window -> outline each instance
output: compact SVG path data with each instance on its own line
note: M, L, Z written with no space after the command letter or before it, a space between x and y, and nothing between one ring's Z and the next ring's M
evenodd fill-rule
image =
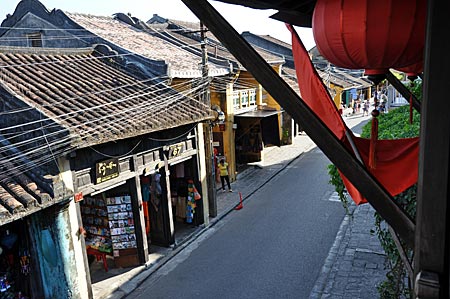
M256 105L256 90L252 89L254 90L249 90L249 102L250 106Z
M239 93L238 91L234 91L233 94L233 103L234 109L239 109L240 107L240 102Z
M241 103L242 107L248 107L249 105L248 106L249 101L248 92L247 90L243 90L242 92L241 90Z
M42 34L40 33L32 33L34 34L29 34L27 35L28 41L28 45L32 47L42 47Z

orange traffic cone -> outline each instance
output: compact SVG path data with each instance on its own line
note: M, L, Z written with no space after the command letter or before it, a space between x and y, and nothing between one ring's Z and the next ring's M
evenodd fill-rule
M239 192L240 201L239 206L238 204L235 208L235 210L239 210L243 208L243 201L242 194L243 193Z

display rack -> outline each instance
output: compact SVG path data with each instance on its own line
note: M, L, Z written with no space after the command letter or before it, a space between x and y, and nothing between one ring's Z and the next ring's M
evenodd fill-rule
M108 214L106 204L104 199L99 197L85 197L85 198L81 207L82 218L84 227L89 236L86 239L86 244L87 246L105 253L112 253L112 244L109 226Z
M109 226L113 250L117 250L133 248L137 248L133 213L132 211L131 196L125 195L126 196L111 197L106 199Z

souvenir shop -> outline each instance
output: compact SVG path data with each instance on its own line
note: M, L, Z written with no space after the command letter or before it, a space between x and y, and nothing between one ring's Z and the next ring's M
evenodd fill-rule
M136 238L136 214L133 205L132 192L130 192L130 188L134 181L126 181L112 189L97 193L93 193L84 197L80 204L83 232L85 236L86 253L87 253L90 266L101 266L106 273L111 267L118 267L123 268L136 266L140 264L138 252L138 246ZM96 261L101 263L94 263Z
M198 181L198 169L196 151L187 152L181 151L175 158L169 150L168 154L169 158L165 167L163 162L152 172L141 176L141 188L144 207L145 228L147 235L147 239L151 245L168 247L175 242L179 243L182 238L196 227L204 222L203 217L203 203Z
M85 238L85 247L92 279L94 273L104 276L112 267L119 268L133 267L144 264L148 259L150 245L169 246L175 243L175 231L179 232L179 227L203 224L202 204L198 181L199 167L196 135L194 129L176 142L162 144L150 138L138 137L125 141L98 145L95 149L79 149L70 161L71 168L75 173L74 180L75 190L81 221L80 225ZM173 136L180 136L180 131L172 131ZM188 179L193 180L190 186ZM122 153L132 153L125 156ZM184 127L181 132L186 132Z
M277 146L281 145L279 120L278 116L281 111L257 110L235 115L235 122L237 127L235 140L236 146L236 159L238 164L242 164L261 161L263 148L270 145Z
M32 298L33 290L36 286L32 286L36 273L35 265L31 265L32 254L30 237L28 233L27 220L18 220L14 222L0 227L0 298Z
M0 226L0 299L50 298L62 298L67 295L67 290L77 293L77 277L73 252L70 248L71 240L67 236L68 232L69 204L65 203L54 205L9 223ZM72 294L77 298L76 294Z

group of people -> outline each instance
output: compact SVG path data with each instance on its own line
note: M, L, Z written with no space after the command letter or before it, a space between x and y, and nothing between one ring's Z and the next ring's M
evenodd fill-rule
M351 114L356 114L360 113L362 108L362 115L365 116L369 116L370 110L370 102L367 100L362 101L364 102L358 101L354 101L352 105L348 105L351 107ZM386 107L384 102L379 103L381 104L377 104L375 105L375 109L382 113L386 112ZM350 112L349 111L347 115L344 111L346 111L346 106L341 104L341 109L340 107L339 112L340 114L345 116L350 114Z

